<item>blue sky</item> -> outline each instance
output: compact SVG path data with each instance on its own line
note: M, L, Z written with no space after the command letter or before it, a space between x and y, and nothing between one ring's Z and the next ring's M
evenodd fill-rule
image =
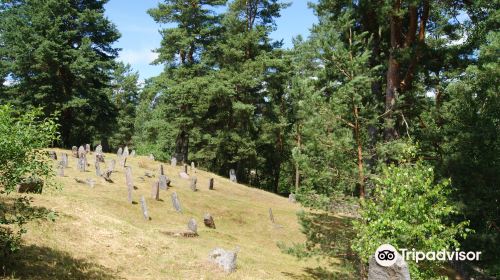
M156 7L159 1L157 0L110 0L106 6L106 14L111 21L116 24L123 37L114 46L122 49L119 59L124 62L130 63L135 70L139 71L142 80L158 75L162 70L162 66L149 65L157 56L151 51L160 46L161 37L158 32L160 26L145 12L150 8ZM300 34L306 37L309 33L309 28L317 21L311 10L307 8L307 0L289 0L292 4L290 7L282 12L282 17L277 20L277 30L272 33L272 38L276 40L283 40L286 48L291 47L292 38Z

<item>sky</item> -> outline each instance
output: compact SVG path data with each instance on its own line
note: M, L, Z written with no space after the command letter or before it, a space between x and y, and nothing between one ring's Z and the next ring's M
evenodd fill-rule
M157 75L161 72L163 67L160 65L149 65L157 57L153 50L160 47L161 37L158 31L161 27L145 12L150 8L156 7L159 1L157 0L110 0L106 5L106 16L116 25L122 36L119 41L114 44L115 47L123 49L120 53L119 60L130 64L134 70L138 71L141 79L146 79ZM309 29L313 24L317 22L312 10L307 7L307 0L288 0L287 2L291 2L291 6L283 11L281 18L277 19L277 30L270 35L275 40L283 40L285 49L292 47L292 39L300 34L306 38L309 33Z

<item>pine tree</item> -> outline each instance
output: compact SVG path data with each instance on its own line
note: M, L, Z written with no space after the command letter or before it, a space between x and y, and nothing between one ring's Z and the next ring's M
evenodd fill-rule
M114 118L113 107L103 89L108 88L109 72L113 67L117 50L110 45L120 37L116 28L104 15L104 6L107 1L85 1L55 0L43 1L39 0L29 1L19 0L15 1L2 1L0 8L0 58L7 71L1 75L3 80L6 73L12 80L12 86L6 87L11 101L21 107L30 106L43 107L46 116L58 111L62 144L66 147L91 140L94 135L102 134L109 130Z

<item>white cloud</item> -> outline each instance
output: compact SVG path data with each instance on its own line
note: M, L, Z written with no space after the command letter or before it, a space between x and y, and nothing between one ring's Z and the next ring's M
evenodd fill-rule
M146 48L145 49L135 50L131 50L129 49L121 51L118 59L125 63L128 63L132 65L137 64L149 64L153 62L154 60L158 58L158 54L153 52L152 49Z

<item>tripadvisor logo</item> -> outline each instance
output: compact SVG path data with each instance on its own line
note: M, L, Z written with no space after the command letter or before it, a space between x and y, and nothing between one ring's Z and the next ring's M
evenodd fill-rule
M410 250L406 249L400 249L399 251L389 244L383 244L377 248L375 255L375 259L378 264L385 267L392 266L397 260L399 253L404 261L414 261L417 263L421 261L479 261L482 252L478 251L475 252L471 251L467 252L457 249L453 251L439 250L441 251L427 251L429 252L418 251L414 249Z

